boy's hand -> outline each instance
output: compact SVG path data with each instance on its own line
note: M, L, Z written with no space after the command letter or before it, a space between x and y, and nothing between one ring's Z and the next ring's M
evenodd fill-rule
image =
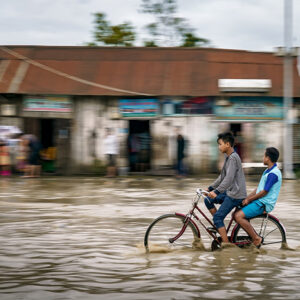
M215 192L211 191L208 195L209 198L215 199L217 196L217 194Z
M242 201L242 206L245 206L249 204L250 203L248 199L247 198Z

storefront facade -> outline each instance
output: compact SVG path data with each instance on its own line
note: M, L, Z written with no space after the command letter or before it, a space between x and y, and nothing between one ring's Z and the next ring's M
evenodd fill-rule
M73 105L71 97L58 95L16 95L13 97L6 95L2 96L1 113L1 117L0 121L2 125L8 125L18 127L18 131L27 134L31 134L37 137L41 144L42 150L42 162L43 171L48 172L53 172L63 174L70 174L70 167L69 160L71 152L71 128L73 116ZM7 103L9 99L9 104Z
M230 97L218 99L215 103L214 109L215 121L219 123L219 127L233 132L237 140L237 151L241 157L243 162L261 162L263 153L265 148L272 146L282 150L283 118L283 99L279 97L249 96L245 96L241 97Z
M282 150L283 127L282 74L283 69L282 60L271 53L253 52L233 50L198 48L162 48L76 47L0 46L0 100L1 108L0 125L9 125L19 127L23 132L35 134L41 141L45 149L54 148L56 171L67 173L89 173L99 167L104 168L106 163L105 150L103 144L106 128L112 128L119 141L118 166L129 171L140 172L173 167L176 156L176 132L179 130L186 140L185 163L189 172L203 174L217 170L220 160L216 139L218 133L229 129L236 135L239 142L237 148L244 162L260 162L264 148L272 145ZM294 124L294 161L300 162L298 129L298 124ZM300 96L300 82L294 62L294 95L298 100Z

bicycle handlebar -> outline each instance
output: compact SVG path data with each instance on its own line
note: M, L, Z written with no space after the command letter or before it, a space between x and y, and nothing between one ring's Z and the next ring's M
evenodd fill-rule
M200 188L199 187L196 191L196 192L199 196L203 194L209 195L208 194L210 193L208 192L207 191Z

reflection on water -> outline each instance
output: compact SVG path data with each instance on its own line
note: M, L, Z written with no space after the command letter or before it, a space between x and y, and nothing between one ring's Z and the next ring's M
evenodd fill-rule
M178 181L166 178L118 179L112 181L96 178L81 178L10 179L0 180L0 299L7 299L180 299L283 299L299 299L300 251L299 243L300 233L300 205L298 196L300 189L297 181L284 182L279 202L274 213L283 223L287 231L288 245L296 251L276 250L227 248L214 252L209 251L211 240L204 235L203 240L205 248L195 249L190 248L178 251L165 251L158 249L153 253L146 254L142 245L145 231L150 222L159 215L176 211L185 213L189 210L195 189L200 186L205 187L212 181L189 179ZM247 187L250 192L257 182L248 180Z

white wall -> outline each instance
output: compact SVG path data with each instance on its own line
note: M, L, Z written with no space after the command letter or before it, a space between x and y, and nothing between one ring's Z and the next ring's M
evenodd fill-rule
M229 122L216 122L212 116L204 116L197 116L179 117L175 116L169 117L161 117L150 121L150 131L152 138L152 168L158 168L162 166L173 166L176 159L176 127L180 127L183 135L187 141L185 161L191 173L204 173L214 171L211 167L217 167L216 173L223 162L223 158L219 153L216 140L218 133L228 130ZM127 138L129 121L121 119L114 119L117 106L117 98L107 100L103 98L87 97L81 97L75 101L75 106L72 137L72 157L74 164L79 166L92 164L94 159L91 153L91 134L94 129L96 132L96 158L105 164L105 157L103 145L103 141L105 134L105 128L112 128L119 141L120 149L120 154L118 158L118 166L127 166L128 162L127 155ZM281 122L275 121L276 122L254 123L244 123L243 126L245 145L249 154L246 159L251 162L260 161L264 150L259 148L274 146L278 148L282 153L282 135L283 131Z
M92 155L92 140L91 136L94 129L96 133L95 148L96 159L101 160L105 165L105 157L103 143L106 128L112 128L120 143L120 156L118 160L119 165L124 165L126 160L124 159L127 135L126 130L128 126L126 120L121 120L111 119L114 110L110 108L114 106L114 99L111 99L108 106L106 100L100 97L82 97L75 100L75 106L72 137L72 156L74 164L79 166L84 165L89 165L93 163L94 158Z
M153 167L158 168L164 165L172 165L176 158L176 128L180 126L180 130L186 141L186 156L185 161L190 171L193 172L207 171L210 167L210 163L214 158L214 147L213 143L215 140L217 132L217 125L211 121L211 117L205 116L198 116L180 117L174 116L176 117L163 117L159 119L151 121L151 133L153 140L152 148L153 152L153 161L152 163Z

